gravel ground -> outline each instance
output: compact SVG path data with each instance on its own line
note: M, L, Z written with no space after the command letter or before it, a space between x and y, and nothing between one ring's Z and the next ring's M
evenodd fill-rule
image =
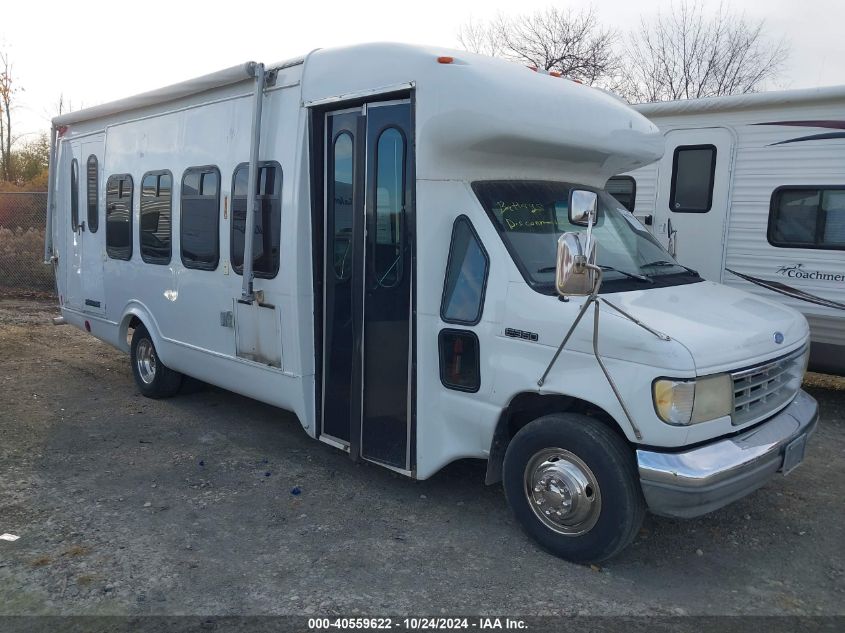
M649 517L633 546L602 568L572 565L542 552L524 536L510 516L500 486L483 486L484 465L475 461L457 462L426 482L414 482L375 466L353 464L343 453L309 439L291 414L194 381L175 399L152 402L137 395L125 355L72 328L48 324L57 311L47 302L0 300L0 531L21 535L17 542L0 541L0 614L438 614L474 613L553 614L729 614L844 615L845 607L845 380L810 375L806 387L822 404L822 423L803 466L745 499L700 519L685 521Z

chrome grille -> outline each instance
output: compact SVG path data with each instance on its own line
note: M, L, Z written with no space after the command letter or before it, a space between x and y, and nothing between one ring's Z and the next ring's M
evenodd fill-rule
M732 373L734 395L732 425L742 425L764 419L775 413L793 399L800 388L806 366L806 355L809 348L805 346L784 357Z

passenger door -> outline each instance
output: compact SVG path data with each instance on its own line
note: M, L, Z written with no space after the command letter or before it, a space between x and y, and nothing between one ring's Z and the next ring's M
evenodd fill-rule
M414 244L413 237L413 148L411 133L411 105L407 100L367 104L357 108L325 114L325 179L323 337L323 395L321 439L347 448L352 454L407 472L413 468L411 446L413 410L412 373Z
M698 271L705 279L720 282L723 268L724 240L727 220L733 148L733 134L725 128L674 130L666 134L665 152L659 168L658 189L652 232L664 246L672 246L679 262Z

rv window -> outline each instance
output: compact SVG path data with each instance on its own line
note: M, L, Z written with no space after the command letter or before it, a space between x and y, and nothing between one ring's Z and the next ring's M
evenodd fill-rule
M441 305L441 317L444 322L476 325L481 318L489 264L489 258L469 219L463 215L458 217L454 223Z
M205 270L216 270L219 260L219 187L220 177L219 170L213 166L188 168L183 174L180 203L180 241L181 261L186 268Z
M698 145L676 147L674 154L670 198L670 211L677 212L704 213L711 210L714 182L717 149L712 145Z
M108 256L114 259L130 260L132 255L132 204L133 182L131 175L126 174L121 175L113 175L107 180L106 201L106 248Z
M87 208L88 230L92 233L97 233L99 221L98 208L98 160L96 155L91 154L87 160Z
M253 269L255 277L264 278L274 278L278 272L280 261L280 238L282 173L280 164L274 162L261 162L259 166L257 177L254 235L253 242ZM243 274L244 247L248 183L248 164L244 163L236 168L233 177L231 239L230 243L232 268L239 274Z
M343 132L335 139L333 151L334 170L333 187L334 208L333 219L333 256L335 275L338 280L346 280L351 276L352 266L353 185L353 143L352 136L347 132Z
M404 226L405 200L405 144L403 135L398 129L392 127L382 131L377 142L374 224L374 272L379 286L388 288L397 286L401 281L403 274Z
M171 251L172 176L169 171L147 173L143 176L140 203L140 249L143 262L157 264L169 264L171 259Z
M818 187L806 186L777 188L772 195L768 228L768 240L772 245L780 247L845 250L845 186Z
M441 383L447 388L467 392L477 392L480 387L480 375L479 342L474 332L467 330L459 330L445 329L440 331L438 339Z
M78 177L78 161L74 158L71 163L71 175L70 194L71 198L70 202L71 212L71 224L73 232L79 230L79 200Z
M608 180L605 189L630 212L634 212L635 208L636 188L636 180L630 176L614 176Z

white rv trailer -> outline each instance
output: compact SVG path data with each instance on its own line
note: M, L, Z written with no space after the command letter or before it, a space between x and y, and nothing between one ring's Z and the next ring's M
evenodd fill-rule
M253 63L54 119L46 259L54 263L63 320L127 352L139 390L149 397L174 396L185 374L292 411L309 435L359 458L422 480L461 457L486 459L488 482L503 481L510 506L527 532L556 554L578 561L602 560L623 549L636 534L645 509L668 516L697 516L739 498L800 463L818 416L816 402L800 389L809 344L806 319L788 307L707 281L683 268L602 188L612 174L633 170L661 157L662 138L653 124L611 95L500 60L431 48L377 44L313 52L302 58L266 67Z
M810 369L845 375L845 86L646 104L634 107L657 125L666 138L666 151L660 162L631 172L609 185L620 197L637 199L631 208L666 247L671 227L676 258L706 278L784 302L804 313L811 327Z

